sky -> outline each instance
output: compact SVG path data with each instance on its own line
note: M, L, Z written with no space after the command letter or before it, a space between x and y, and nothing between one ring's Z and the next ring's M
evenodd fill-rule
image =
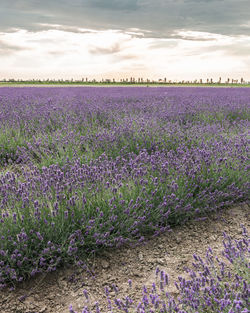
M0 0L0 78L29 79L80 79L88 77L90 79L120 79L133 77L138 78L177 80L211 79L218 80L220 76L224 80L229 78L250 80L250 0Z

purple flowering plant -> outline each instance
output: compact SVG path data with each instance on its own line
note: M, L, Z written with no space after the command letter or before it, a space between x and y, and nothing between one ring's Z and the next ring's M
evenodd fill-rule
M168 230L175 225L188 222L192 218L202 218L212 211L248 200L249 145L249 115L250 89L244 88L113 88L1 88L0 93L0 281L0 287L5 287L11 282L19 282L38 273L54 271L64 263L80 263L93 253L100 253L103 249L127 244L134 245Z
M108 305L108 312L118 313L118 312L137 313L198 313L245 313L249 312L250 304L249 298L250 288L249 258L250 254L249 246L250 240L245 228L243 226L243 233L242 238L238 240L234 240L226 234L224 234L222 258L216 257L211 248L208 248L205 258L194 255L193 269L186 269L190 279L186 279L180 276L175 284L178 291L178 296L172 296L168 291L169 278L167 274L163 271L156 269L156 282L152 284L151 288L143 286L141 300L137 303L127 295L120 299L118 294L113 301L113 306L108 293L106 293ZM95 313L86 305L82 313L86 312ZM77 313L71 305L70 307L70 313ZM107 312L105 308L104 311L99 312ZM129 287L132 283L130 280Z

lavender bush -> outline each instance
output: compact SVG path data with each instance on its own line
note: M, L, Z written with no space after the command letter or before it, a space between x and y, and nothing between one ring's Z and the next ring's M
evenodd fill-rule
M198 256L194 255L193 269L187 269L190 279L188 280L180 276L175 284L179 292L178 300L171 296L168 291L169 276L158 268L156 270L156 282L152 284L152 288L143 287L141 301L137 303L128 295L120 299L117 287L115 288L117 295L112 302L109 293L107 286L105 292L107 299L108 312L146 313L199 313L248 313L250 309L249 294L250 296L249 247L250 240L245 228L243 226L243 235L241 240L234 240L224 233L224 249L222 253L223 259L215 257L211 248L207 250L205 259ZM81 313L102 312L107 312L100 309L97 302L96 309L91 311L88 306L88 293L84 289L84 293L86 300L86 305ZM77 313L70 305L69 313ZM132 285L131 279L128 285Z
M21 281L38 273L52 271L66 262L82 263L86 256L108 247L139 243L149 236L157 235L175 225L186 222L193 217L202 218L205 213L240 202L248 201L248 139L250 89L200 88L135 88L1 88L0 93L0 242L0 286L4 287L10 282Z

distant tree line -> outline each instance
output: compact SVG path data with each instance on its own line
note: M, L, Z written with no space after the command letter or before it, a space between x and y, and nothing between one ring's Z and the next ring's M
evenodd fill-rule
M113 84L117 83L126 84L223 84L249 84L250 81L245 81L242 76L240 79L229 78L223 82L221 77L216 81L211 78L207 78L206 80L201 79L189 80L179 80L181 81L173 80L169 80L165 77L166 78L161 78L157 80L145 78L140 77L140 78L131 77L129 78L122 78L119 80L107 78L102 78L101 80L91 79L87 78L77 79L32 79L28 80L18 79L4 79L0 80L0 82L5 83L50 83L54 84L57 83L82 83L89 84L87 83L96 84L103 83L107 84L108 83Z

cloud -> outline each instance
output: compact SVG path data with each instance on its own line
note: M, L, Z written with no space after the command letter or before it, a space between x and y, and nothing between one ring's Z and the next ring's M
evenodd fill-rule
M103 54L113 54L117 53L121 51L121 47L119 43L115 43L115 44L109 47L101 47L96 46L89 48L89 52L92 54L100 55Z
M129 60L133 60L141 58L137 55L135 54L130 53L132 54L123 54L115 55L113 60L117 62L125 61Z
M227 53L229 52L232 55L240 57L244 57L245 56L250 58L250 42L246 45L242 45L240 46L236 44L232 44L231 46L224 50L226 54Z
M221 76L237 75L250 79L250 72L248 67L250 56L248 52L250 45L250 36L231 36L205 32L184 31L174 32L170 39L155 38L143 36L139 37L122 30L106 30L98 31L89 29L85 32L75 32L74 29L65 31L58 25L52 29L37 31L18 30L0 34L0 48L1 72L6 78L15 76L17 78L65 78L65 79L86 77L100 79L104 77L111 78L131 77L131 76L157 79L164 77L171 79L191 79L211 77L215 79Z
M242 58L246 57L250 59L250 52L249 54L250 48L250 37L243 42L239 42L242 40L237 39L234 41L227 44L221 45L212 45L206 48L206 52L209 53L215 53L219 54L228 55L240 58ZM197 51L197 53L204 52L204 49L201 49Z
M107 1L99 0L89 0L87 2L90 7L104 9L104 10L119 11L133 11L138 9L139 7L139 1L137 0L122 0L124 1L116 0L105 0Z
M182 31L175 31L171 36L172 38L185 40L196 41L210 41L223 39L225 36L214 33L203 32L184 30L180 30Z
M8 43L0 39L0 55L5 56L16 53L17 52L21 51L26 50L26 48L18 46L19 45L14 45L10 43Z
M11 28L22 28L35 31L47 29L45 24L55 24L62 25L66 28L75 27L76 33L80 28L87 29L105 30L112 29L119 29L124 31L129 28L137 28L143 33L145 37L164 38L168 38L175 30L184 30L197 31L227 35L249 34L249 23L250 17L249 0L176 0L98 0L45 0L41 1L33 0L1 0L0 19L0 29L5 31ZM191 37L185 40L194 40Z
M62 77L88 75L98 78L104 75L129 75L129 71L141 77L141 74L153 77L162 75L166 76L188 78L206 75L217 76L228 75L228 72L250 77L250 69L245 65L249 63L250 39L250 19L249 0L112 0L0 0L0 57L2 73L9 73L33 78L33 75Z
M63 31L65 32L86 34L91 33L96 33L99 31L97 30L90 29L75 27L76 26L71 26L56 24L42 23L37 24L37 26L39 26L44 30L49 30L53 29Z

